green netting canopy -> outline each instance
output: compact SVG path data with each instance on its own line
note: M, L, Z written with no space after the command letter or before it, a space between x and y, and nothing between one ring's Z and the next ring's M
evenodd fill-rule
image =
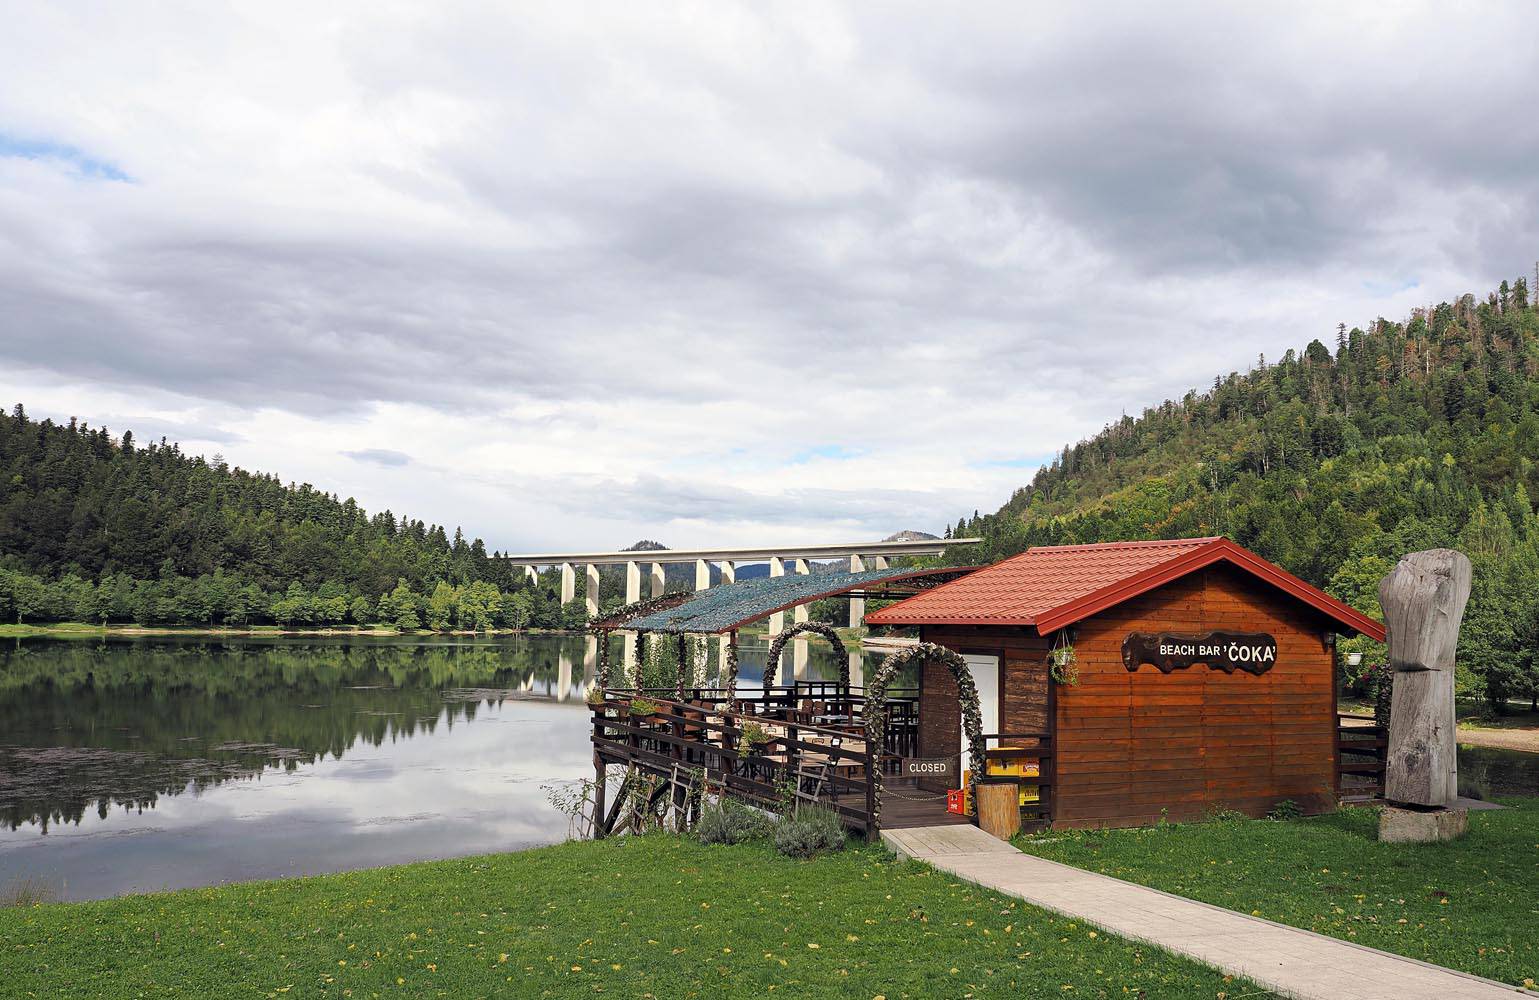
M675 605L624 621L604 622L610 628L669 634L700 634L725 632L789 608L823 598L860 591L871 597L879 584L882 597L896 589L910 591L927 588L971 572L974 567L945 567L929 569L894 568L852 572L843 571L763 577L713 587L696 593Z

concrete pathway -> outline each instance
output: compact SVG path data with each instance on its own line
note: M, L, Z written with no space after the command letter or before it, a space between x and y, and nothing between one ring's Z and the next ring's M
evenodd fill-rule
M1125 937L1146 942L1250 978L1284 996L1310 1000L1489 1000L1530 994L1521 989L1192 900L1028 855L970 825L883 831L883 841L897 853L919 859L969 882L999 891Z

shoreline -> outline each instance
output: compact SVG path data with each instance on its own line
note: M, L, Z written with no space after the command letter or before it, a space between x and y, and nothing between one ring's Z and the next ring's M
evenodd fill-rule
M340 638L364 636L381 637L488 636L543 635L580 637L587 633L580 631L536 628L526 629L495 629L484 631L457 630L441 632L430 630L404 631L384 626L297 628L278 626L218 627L196 626L143 626L127 624L91 625L80 623L54 623L46 625L0 624L0 638L174 637L179 636L221 638L225 637L248 638L305 636Z

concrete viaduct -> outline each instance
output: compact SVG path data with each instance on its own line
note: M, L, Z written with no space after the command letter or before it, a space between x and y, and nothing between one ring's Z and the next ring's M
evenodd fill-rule
M890 557L938 555L948 546L974 544L979 538L863 542L843 544L787 545L751 548L680 549L517 555L505 556L511 564L525 567L527 575L537 580L539 567L560 567L560 600L564 606L576 597L576 568L584 565L586 576L585 598L589 618L597 617L600 605L598 566L623 564L626 568L625 604L642 600L642 566L648 566L650 598L663 595L665 582L664 566L675 564L694 564L696 591L710 588L710 564L717 563L723 583L734 583L738 564L768 562L770 576L784 576L788 570L806 575L812 562L847 560L851 572L886 568ZM861 625L865 613L864 598L850 598L848 625L853 627ZM769 631L772 636L785 628L783 611L770 616ZM795 622L807 621L807 607L801 604L792 610Z
M565 605L575 598L577 566L583 566L586 577L585 602L589 619L597 618L601 601L599 566L625 565L625 604L641 600L643 566L649 579L648 597L662 596L665 588L665 565L694 564L696 591L711 587L710 564L718 564L723 584L735 582L738 565L768 562L770 576L810 572L811 563L846 560L851 572L886 568L891 557L939 555L950 545L976 544L979 538L883 541L842 544L790 545L750 548L675 549L506 555L511 564L524 567L527 575L537 582L540 567L559 567L561 604ZM597 659L597 637L588 635L584 655L584 681L592 679ZM570 689L573 663L561 654L557 697L562 700ZM806 640L798 638L791 649L796 677L802 676L808 657ZM637 634L622 631L626 669L636 665ZM860 626L865 615L864 598L850 597L849 625ZM776 612L768 618L769 636L777 635L785 629L785 612ZM808 621L808 606L804 604L792 608L793 624ZM729 637L721 636L722 659Z

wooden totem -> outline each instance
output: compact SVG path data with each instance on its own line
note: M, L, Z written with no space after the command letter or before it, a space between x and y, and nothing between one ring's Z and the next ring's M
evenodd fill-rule
M1379 592L1388 634L1388 654L1393 680L1385 794L1388 801L1418 807L1448 807L1457 796L1456 734L1454 696L1454 662L1461 622L1472 587L1472 566L1466 555L1451 549L1434 549L1406 555L1380 583Z

